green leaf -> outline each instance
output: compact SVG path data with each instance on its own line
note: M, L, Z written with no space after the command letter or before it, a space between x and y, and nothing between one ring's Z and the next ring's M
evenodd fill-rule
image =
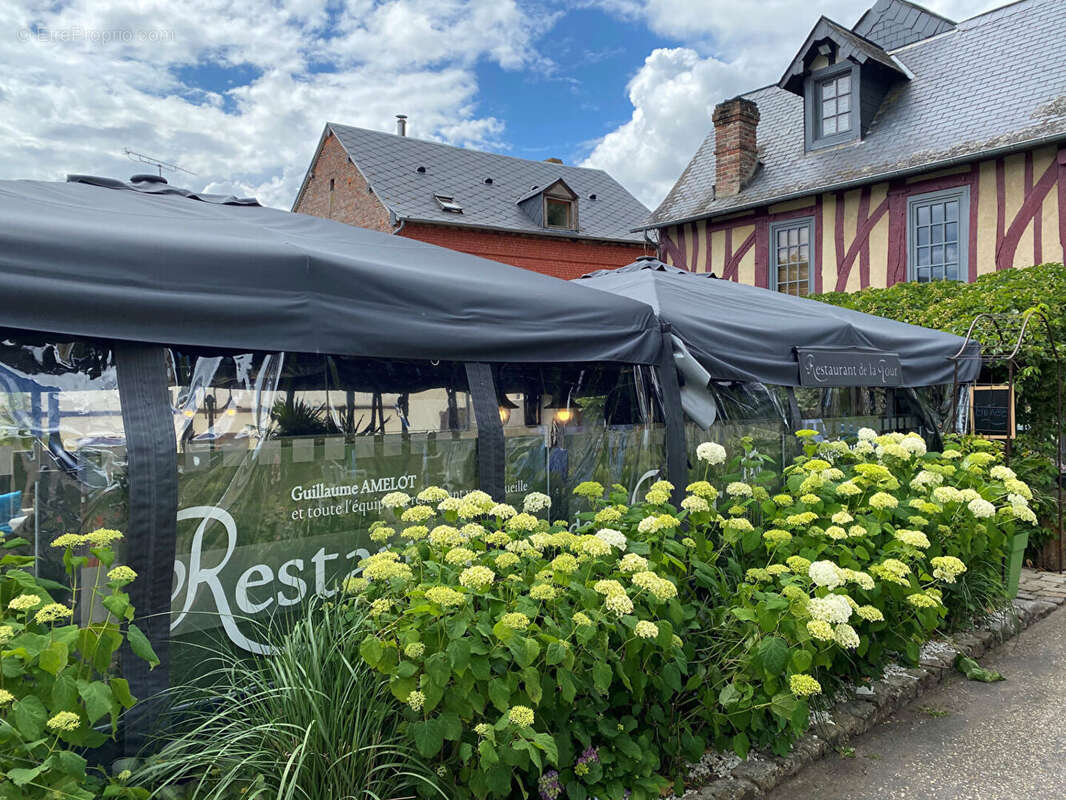
M409 724L409 731L419 753L423 758L432 758L437 755L443 747L444 741L442 727L437 720L427 720Z
M58 641L53 641L42 651L38 659L38 663L41 669L54 676L59 674L67 665L69 653L67 645Z
M510 708L510 701L511 693L505 681L499 678L491 680L488 688L489 700L498 711L505 712Z
M595 686L600 693L605 694L609 691L613 673L610 666L603 661L597 661L593 666L593 681Z
M16 768L9 770L6 774L15 786L23 786L37 778L46 768L44 764L31 768Z
M64 774L72 776L76 778L84 777L86 773L87 761L80 755L71 751L62 750L53 754L58 771Z
M39 698L33 695L29 695L15 702L13 712L15 726L24 739L33 741L43 735L45 723L48 718L47 710Z
M786 721L790 721L799 701L792 695L788 692L782 692L773 696L771 700L770 707L771 712L779 718Z
M560 692L560 697L567 703L572 703L576 696L576 687L568 672L557 671L556 675L557 685Z
M742 697L740 692L733 683L728 684L720 691L718 701L724 708L729 709L738 704Z
M730 613L738 619L744 621L754 622L756 618L755 612L751 609L743 607L735 607L730 609Z
M746 733L742 731L733 736L732 743L732 750L742 759L746 759L750 749L750 740Z
M130 691L128 681L123 678L114 677L110 679L110 686L114 697L124 708L128 709L136 704L136 698L133 697Z
M783 673L790 657L788 645L784 640L778 637L769 637L760 642L759 653L765 672L771 676Z
M492 742L486 739L479 742L478 749L482 768L489 768L499 763L499 757Z
M115 701L110 688L101 681L78 681L79 694L84 702L89 723L93 724L102 717L110 712Z
M510 626L506 625L501 621L499 621L493 625L492 630L493 633L501 642L508 643L517 635L515 629Z
M798 649L793 651L790 661L791 670L795 673L805 673L810 667L813 659L810 652L803 649Z
M442 688L447 685L451 675L451 665L447 654L443 652L438 652L427 658L424 665L425 672L436 685Z
M124 592L116 591L103 599L102 603L116 618L123 619L132 617L131 607L129 601L129 595Z
M51 693L51 704L54 709L73 711L77 710L78 694L77 685L73 677L69 674L60 674L54 682ZM120 679L112 679L113 682Z
M546 665L553 666L562 662L566 655L567 649L562 642L558 641L549 644L546 653Z
M458 715L453 712L444 712L438 719L438 724L441 730L443 738L450 741L459 741L462 737L463 727Z
M160 663L160 662L145 634L134 624L130 622L127 632L127 637L132 651L137 656L149 664L151 670Z
M447 651L451 664L452 669L459 674L463 673L466 669L470 662L471 656L470 642L465 639L457 639L450 642Z
M373 668L377 667L381 659L384 652L384 647L381 641L375 635L368 635L363 641L360 646L360 654L366 663Z

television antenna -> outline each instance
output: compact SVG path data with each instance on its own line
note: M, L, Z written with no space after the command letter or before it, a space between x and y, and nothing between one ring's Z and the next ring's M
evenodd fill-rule
M178 165L163 161L148 155L133 151L127 147L123 149L124 154L133 161L153 166L158 170L158 174L161 176L164 169L171 171L179 171L193 176L197 174Z

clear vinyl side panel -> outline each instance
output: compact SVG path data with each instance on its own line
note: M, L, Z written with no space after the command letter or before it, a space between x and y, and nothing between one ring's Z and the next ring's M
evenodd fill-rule
M394 490L412 494L435 484L458 496L478 487L477 444L473 413L463 366L422 362L388 362L286 353L205 353L170 351L172 404L178 443L179 498L177 551L172 598L172 637L192 645L224 641L255 653L264 648L255 623L286 612L312 593L330 597L344 578L358 570L358 561L380 546L370 541L369 526L382 516L381 498ZM175 680L196 670L198 647L175 647Z
M36 569L40 576L57 580L63 578L62 553L49 544L63 532L84 533L103 527L125 530L128 504L126 443L114 356L108 345L57 335L41 335L22 332L0 332L0 529L6 538L25 537L37 558Z

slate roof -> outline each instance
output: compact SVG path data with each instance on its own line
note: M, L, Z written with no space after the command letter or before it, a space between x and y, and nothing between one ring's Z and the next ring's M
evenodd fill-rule
M519 158L456 147L434 142L327 122L326 133L332 131L379 198L386 205L396 222L403 220L467 226L563 237L642 243L644 234L632 230L648 218L649 210L604 171ZM531 194L534 186L544 188L561 179L578 195L578 231L548 229L534 222L516 203ZM462 214L444 211L434 198L435 194L450 196L463 208Z
M853 29L855 33L877 44L886 50L896 49L923 39L949 31L956 26L954 22L931 11L906 0L880 0L860 18Z
M910 77L900 63L877 44L864 38L823 16L819 20L778 84L782 88L802 94L802 77L805 71L804 57L814 42L832 36L839 45L838 56L842 59L846 57L861 64L872 61L893 72Z
M713 128L646 227L654 227L736 211L822 191L848 188L899 174L916 173L1066 138L1066 3L1061 0L1023 0L958 23L948 31L890 52L915 76L910 81L900 81L886 96L863 140L805 153L803 99L774 85L743 95L757 103L761 118L757 131L761 167L739 195L714 199L715 165Z

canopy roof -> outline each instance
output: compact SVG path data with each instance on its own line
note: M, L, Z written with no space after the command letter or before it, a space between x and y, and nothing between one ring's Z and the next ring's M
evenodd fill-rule
M802 385L796 347L840 351L875 351L899 356L903 386L921 386L953 382L954 357L965 341L960 337L769 290L715 278L707 273L694 273L667 265L653 258L643 258L619 270L602 270L577 279L579 284L648 303L662 320L671 324L673 331L713 378L792 386ZM959 359L959 381L974 381L981 364L977 357ZM968 354L976 356L978 345L972 342Z
M133 183L71 175L66 183L0 180L0 327L109 339L214 348L301 352L403 359L499 362L605 362L657 363L663 340L658 322L648 305L621 297L605 300L602 294L540 274L404 238L319 218L261 207L256 201L194 193L143 179Z

